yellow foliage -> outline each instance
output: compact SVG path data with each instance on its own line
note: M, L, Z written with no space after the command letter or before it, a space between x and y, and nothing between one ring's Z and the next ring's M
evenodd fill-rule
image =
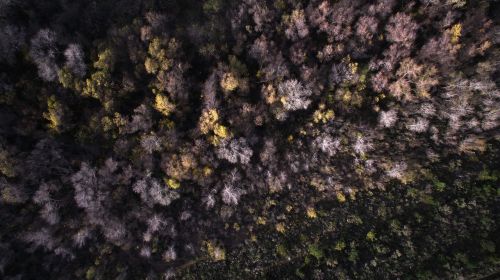
M284 96L283 95L280 99L280 102L283 103L281 104L285 106L287 103L287 98Z
M266 103L271 104L275 102L276 102L276 90L273 86L272 84L268 84L263 90L264 96Z
M161 59L166 58L166 53L165 49L162 48L162 41L160 38L156 37L151 40L151 41L148 48L148 54L155 58Z
M315 188L316 190L321 192L325 190L327 186L327 184L321 179L316 178L312 178L309 184L310 184L310 186Z
M340 91L341 93L341 98L343 102L347 105L351 102L352 98L352 93L348 90L344 90Z
M461 36L462 26L460 23L456 23L458 24L453 25L451 29L451 43L455 44L458 43L459 40Z
M49 128L59 131L62 121L63 114L64 114L62 106L56 99L55 96L51 96L47 101L48 108L48 112L43 113L44 118L48 120L49 122Z
M145 66L145 70L146 68L147 73L152 74L156 74L158 70L159 66L157 60L147 57L144 64Z
M213 172L212 168L211 168L207 166L206 165L203 169L203 175L206 176L210 176Z
M167 116L171 114L175 108L175 106L169 101L168 97L162 94L157 94L155 98L155 109L157 110L164 115Z
M300 21L304 19L305 15L304 16L304 11L300 9L301 10L298 9L294 10L293 10L291 15L290 20L295 21Z
M349 63L348 66L350 71L353 75L357 73L358 69L358 63L356 62L351 62L353 63Z
M348 68L350 73L354 75L355 74L358 72L358 65L360 65L356 62L354 62L352 61L350 56L349 55L345 57L341 60L346 64L347 64Z
M102 52L98 54L98 60L94 63L94 67L98 69L105 70L110 70L111 67L113 62L113 57L112 53L110 49L107 49Z
M58 79L61 84L64 88L73 88L74 86L73 78L74 80L74 78L72 74L68 69L67 67L63 67L58 73Z
M317 218L317 214L314 208L310 207L308 207L307 210L307 217L313 219Z
M233 229L237 231L238 231L242 228L241 227L238 223L234 223L233 225Z
M320 104L318 110L316 110L313 114L313 121L316 123L320 123L318 122L325 123L326 123L331 120L335 117L334 111L330 109L329 110L325 110L325 104Z
M356 193L354 190L349 193L349 198L354 201L355 199L356 201Z
M265 225L266 223L266 219L263 217L258 217L256 223L257 221L257 224L261 225Z
M113 120L108 116L104 116L101 120L103 131L105 131L106 132L111 130L114 126Z
M109 88L111 84L110 83L110 74L106 71L98 71L94 73L93 73L90 78L85 81L85 84L83 90L83 95L94 97L94 98L99 99L103 96L107 88Z
M336 195L337 199L340 203L344 203L346 201L346 197L340 192L339 191Z
M162 47L164 45L164 41L156 36L149 44L148 53L151 56L145 59L145 67L147 72L151 74L155 74L159 71L166 71L171 68L173 61L168 58L166 49ZM178 47L175 39L172 39L169 44L169 48L174 50Z
M172 178L168 178L170 179L165 180L167 185L172 189L178 189L180 186L180 182L179 182L176 180Z
M212 145L217 146L221 143L221 140L227 138L231 136L229 129L225 126L218 123L219 117L218 112L214 109L212 109L203 111L202 115L200 118L199 124L200 130L202 134L208 134L213 131L213 134L209 135L209 140Z
M284 233L286 230L285 225L282 223L278 223L278 225L277 223L275 227L276 231L278 231L280 233Z
M222 78L220 82L220 84L223 90L228 91L232 91L236 89L239 85L239 83L238 81L232 73L225 73Z
M209 109L211 110L204 110L202 114L200 120L200 129L203 134L206 134L213 130L219 118L218 112L214 109Z
M487 147L487 142L484 138L475 136L469 136L460 143L459 148L460 151L467 154L472 154L476 152L482 153L486 151Z
M208 139L210 143L214 146L218 146L221 142L221 138L217 137L216 135L212 135L211 137L210 135Z
M214 128L214 134L217 136L221 138L227 138L229 135L228 128L222 125L216 124Z
M225 251L221 248L216 246L210 241L206 242L205 242L209 256L215 261L220 261L225 260Z

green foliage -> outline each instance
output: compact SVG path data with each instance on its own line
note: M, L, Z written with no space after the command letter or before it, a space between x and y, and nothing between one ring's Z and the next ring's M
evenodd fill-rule
M309 244L308 246L308 250L309 254L315 257L318 261L324 257L324 254L322 250L318 245L319 244Z
M203 4L203 10L207 13L215 13L219 11L222 7L224 3L223 0L205 0Z
M0 173L7 177L14 177L16 174L11 160L9 156L7 151L0 148Z
M369 241L373 242L376 238L375 232L371 231L369 231L366 235L366 239Z
M285 258L289 257L289 253L285 245L283 244L278 244L276 247L276 252L278 255L279 256Z
M344 241L338 241L335 245L334 250L339 251L343 251L346 247L346 245Z
M440 192L444 191L446 187L446 184L444 182L436 181L435 183L434 181L434 185L437 191Z
M358 251L354 248L350 250L348 256L348 260L351 262L356 263L359 257L358 255Z
M88 268L85 275L86 279L89 280L94 279L96 274L96 270L94 266L92 266Z
M496 251L496 246L494 242L489 240L481 240L480 243L482 249L489 253L495 253Z
M494 171L489 171L488 169L484 168L479 174L479 180L484 181L498 181L500 172L498 170Z

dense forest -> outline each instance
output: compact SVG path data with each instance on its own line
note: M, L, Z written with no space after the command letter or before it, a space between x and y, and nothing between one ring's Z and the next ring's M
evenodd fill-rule
M500 0L151 0L0 0L0 279L12 279L458 279L497 279L500 275Z

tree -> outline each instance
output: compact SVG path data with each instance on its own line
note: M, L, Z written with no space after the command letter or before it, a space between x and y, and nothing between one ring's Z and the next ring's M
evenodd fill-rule
M272 49L272 42L269 42L267 38L263 35L259 36L261 37L256 38L251 46L250 45L249 52L250 56L261 63L269 63L271 60L271 56L270 58L269 53L273 53L274 49Z
M417 35L416 32L418 29L418 25L412 18L412 17L404 13L399 12L390 18L388 23L386 27L387 35L387 40L403 46L401 47L410 48L415 40Z
M66 59L65 66L66 67L75 75L81 78L85 75L87 67L86 66L84 60L84 56L83 52L81 48L78 44L71 44L70 43L64 52L64 55Z
M174 261L177 259L177 254L175 250L174 246L170 246L163 254L163 259L165 262L169 262Z
M145 203L150 207L153 207L154 204L158 204L164 206L168 206L173 201L180 197L179 193L169 188L162 184L155 178L148 177L136 181L132 187L134 192L140 194L141 200Z
M375 35L378 28L378 22L376 18L369 16L361 16L356 25L356 34L362 41L366 41L370 42L373 38L374 34Z
M41 29L31 40L30 55L32 59L37 66L38 70L38 74L43 80L48 81L53 81L57 78L57 74L59 70L59 68L56 63L56 55L58 50L55 44L57 40L57 37L55 32L49 29Z
M358 136L353 146L353 149L357 154L362 155L363 155L368 151L373 149L373 145L366 137L362 136Z
M12 184L7 182L5 178L0 178L0 201L7 204L21 204L28 200L29 196L26 190L22 185L18 185Z
M141 142L141 146L146 152L150 154L154 151L160 151L161 149L161 143L160 139L157 135L153 134L149 134L151 135L146 135L142 137Z
M54 238L54 233L49 229L45 227L41 227L43 228L38 229L35 231L29 232L24 235L23 239L27 242L32 243L35 247L42 247L48 250L54 250L59 243L59 241L55 236Z
M131 134L136 132L139 131L149 132L153 124L152 123L151 110L145 104L141 104L141 105L134 109L134 113L132 116L132 120L126 124L126 131Z
M392 127L396 123L398 119L396 110L391 110L387 111L381 111L379 114L379 125L385 128L389 128Z
M238 205L239 200L242 193L241 190L232 187L228 185L226 185L223 189L221 193L221 195L223 202L229 205L234 205L234 206Z
M285 34L290 40L295 41L299 39L299 38L303 38L307 36L309 33L308 27L306 21L305 15L303 10L296 9L298 10L293 10L291 15L289 17L285 22L285 24L287 27L285 30Z
M341 84L346 80L351 79L349 78L353 75L352 74L349 70L347 65L345 63L341 62L342 63L336 63L332 65L331 72L329 79L332 86L336 86Z
M407 128L411 131L419 133L425 132L427 129L429 125L429 121L427 119L423 118L419 118L411 120L409 124L407 124Z
M294 80L288 80L279 84L278 87L278 95L283 106L286 110L293 111L301 109L307 109L311 102L308 98L312 95L312 91L308 88L304 86L298 81L293 79Z
M216 80L217 76L216 73L212 73L206 81L204 82L202 91L203 97L203 107L207 109L213 109L217 108L217 104L218 104L216 97L217 89L216 84Z
M319 31L327 33L329 43L345 41L352 33L352 24L356 17L357 13L356 9L360 2L356 1L347 1L343 0L332 4L328 1L324 1L320 2L318 8L311 5L308 8L308 18L312 25L318 27Z
M318 137L314 140L313 144L316 147L324 153L331 157L335 155L339 149L340 147L340 141L339 139L335 139L329 135L324 134Z
M104 190L100 190L98 182L96 170L86 163L82 163L80 170L71 177L71 180L75 189L75 200L78 206L82 208L88 209L88 211L92 213L100 210L102 206L102 202L106 199Z
M405 175L405 171L407 170L407 164L403 161L395 163L392 166L386 173L388 177L397 179L402 180Z
M90 228L84 227L75 233L72 238L73 240L74 245L78 248L82 247L86 244L87 240L91 238L92 234L92 232Z
M58 223L60 219L58 212L58 208L55 202L51 197L51 192L56 192L59 188L53 184L42 183L38 190L34 193L33 200L34 202L43 207L40 211L41 217L49 223L53 225Z
M13 158L9 155L8 151L0 147L0 174L9 178L15 177L16 175L14 162Z
M18 51L24 46L25 42L25 33L23 29L19 27L11 25L6 25L0 28L0 61L5 61L9 63L14 63L14 54Z
M217 151L217 156L222 159L224 159L232 163L240 163L245 165L249 163L252 155L253 155L253 151L249 146L245 138L239 138L237 139L229 140L222 143Z

